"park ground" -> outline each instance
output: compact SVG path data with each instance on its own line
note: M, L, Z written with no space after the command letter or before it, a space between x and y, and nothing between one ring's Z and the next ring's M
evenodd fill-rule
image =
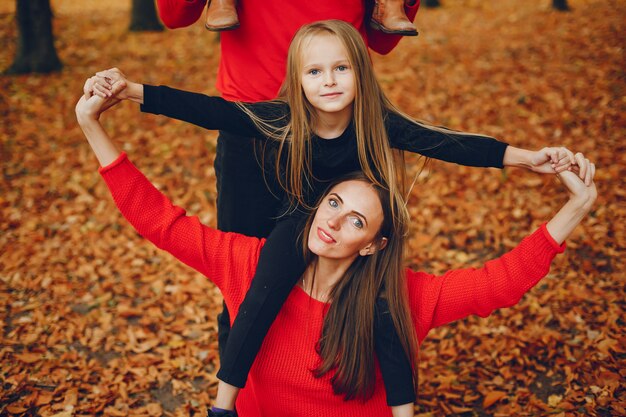
M0 415L69 417L74 415L139 416L200 416L215 394L218 363L215 318L221 307L221 295L207 280L141 239L116 211L97 170L98 166L77 125L73 110L86 76L114 65L139 82L168 85L213 94L220 43L199 24L184 30L137 34L128 32L130 1L82 2L53 0L56 47L65 67L61 73L48 75L0 76L0 372ZM485 133L527 149L561 145L583 153L597 164L598 200L592 213L575 232L549 274L513 308L501 310L486 318L470 318L432 332L421 347L418 416L605 416L626 414L626 361L624 250L626 246L625 65L626 2L571 0L571 13L553 12L548 1L443 0L444 8L420 10L417 21L420 36L404 40L392 54L373 57L379 78L389 97L405 111L424 120L462 130ZM555 212L566 197L554 176L540 176L520 169L484 170L410 159L409 174L420 173L410 196L412 224L408 258L411 267L434 272L477 265L506 251ZM214 133L156 116L140 114L136 105L124 103L103 117L106 128L144 172L179 205L209 224L215 224ZM0 70L11 64L17 41L12 2L0 4Z

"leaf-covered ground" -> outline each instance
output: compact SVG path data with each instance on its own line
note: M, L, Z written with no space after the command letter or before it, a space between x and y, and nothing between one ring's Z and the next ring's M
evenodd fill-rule
M215 393L218 362L215 317L221 306L220 293L203 278L142 240L116 211L97 172L97 164L75 122L73 109L85 78L97 70L117 65L134 80L213 93L219 50L216 37L198 25L185 30L133 35L127 31L130 1L76 2L53 0L58 52L66 67L60 75L0 77L0 154L2 174L0 193L0 415L122 415L150 416L202 414ZM380 79L391 98L407 112L426 120L454 128L491 134L518 146L532 149L560 144L584 153L597 164L599 197L593 212L575 232L565 254L557 258L551 273L514 308L498 311L487 319L471 318L433 332L421 348L418 416L584 416L624 415L626 407L624 272L626 206L624 41L626 2L608 0L571 1L572 13L552 12L548 2L444 0L444 8L418 12L419 38L405 39L393 54L373 57ZM413 190L410 204L413 216L409 261L413 267L437 272L466 265L475 266L506 251L557 209L566 198L556 180L516 169L480 170L433 162L425 167ZM139 112L136 105L124 103L104 117L106 127L150 178L178 203L211 225L215 221L214 133ZM11 1L0 6L0 68L7 68L14 57L16 32ZM411 158L411 172L418 172L420 161Z

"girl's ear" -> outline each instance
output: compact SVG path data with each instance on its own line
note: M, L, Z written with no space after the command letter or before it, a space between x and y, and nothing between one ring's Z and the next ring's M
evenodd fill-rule
M372 242L365 247L360 250L359 253L360 256L367 256L371 255L380 250L382 250L387 246L388 240L387 238L383 237L378 244L376 242Z

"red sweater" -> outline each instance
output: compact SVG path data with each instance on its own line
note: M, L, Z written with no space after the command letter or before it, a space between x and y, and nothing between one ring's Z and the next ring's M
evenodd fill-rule
M320 335L327 305L309 297L301 288L295 286L271 327L251 370L247 384L238 397L237 410L242 417L281 416L351 417L356 416L391 416L390 409L386 404L381 372L376 368L376 387L374 396L366 402L346 401L332 393L330 375L317 379L311 373L318 363L315 345ZM100 170L120 211L142 236L212 280L220 288L233 320L250 284L264 240L216 230L201 224L196 216L188 217L183 209L175 206L122 154L116 161ZM512 306L548 272L552 259L565 249L553 240L544 225L521 242L516 248L499 258L488 262L482 268L450 271L441 276L407 270L409 299L416 330L420 343L431 329L472 314L486 316L496 308Z
M239 0L236 5L241 25L237 30L221 32L221 57L217 80L217 88L227 100L233 101L256 102L275 98L285 74L287 50L294 34L302 25L319 20L339 19L350 23L359 30L368 46L378 53L386 54L396 46L401 37L388 35L370 28L364 20L365 10L363 0L320 1L304 0L289 1L279 0ZM177 28L191 25L201 17L207 0L157 0L160 17L168 28ZM414 5L405 7L406 14L412 21L415 17L419 6L419 0Z

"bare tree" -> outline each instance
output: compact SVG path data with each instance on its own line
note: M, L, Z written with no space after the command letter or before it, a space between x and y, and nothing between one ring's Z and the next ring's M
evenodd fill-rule
M553 0L552 3L553 8L560 11L568 11L570 10L567 0Z
M424 5L429 8L436 8L441 6L441 4L439 0L425 0Z
M18 29L17 52L13 64L6 70L6 74L40 73L48 73L62 70L62 65L54 46L54 38L52 30L52 13L49 0L16 0L16 20Z
M129 31L162 31L163 27L158 18L154 0L133 0L132 2L131 21Z

